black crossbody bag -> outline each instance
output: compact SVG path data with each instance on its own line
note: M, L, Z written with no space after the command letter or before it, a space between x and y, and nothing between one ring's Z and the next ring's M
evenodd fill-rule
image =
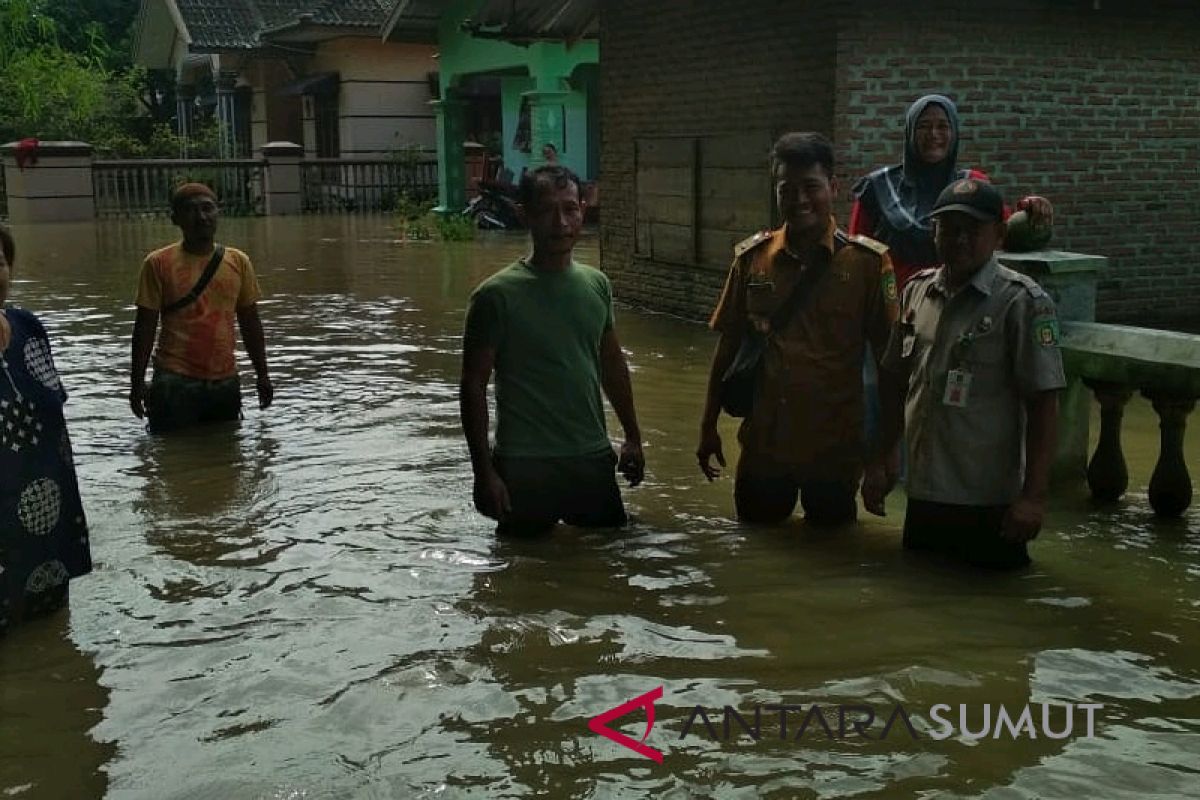
M811 290L823 272L824 268L809 268L801 277L785 301L769 318L769 333L763 334L752 324L744 334L739 348L732 362L722 377L720 391L721 408L729 415L735 417L747 417L752 411L769 336L785 327L790 319L812 294Z
M214 276L222 261L225 253L224 245L216 244L213 254L197 282L187 294L162 308L160 313L164 315L178 311L196 301L206 288Z

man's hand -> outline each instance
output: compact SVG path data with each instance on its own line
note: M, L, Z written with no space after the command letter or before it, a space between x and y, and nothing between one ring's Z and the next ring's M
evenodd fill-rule
M1041 196L1031 195L1019 200L1016 205L1016 210L1023 210L1027 212L1031 226L1038 228L1050 227L1053 223L1053 207L1049 200Z
M617 470L628 480L630 487L638 486L643 481L645 470L645 459L641 443L627 439L622 445L617 466Z
M708 428L702 428L699 442L696 453L700 469L710 482L721 475L720 469L712 465L710 458L714 455L721 468L726 467L726 461L723 452L721 438L715 426Z
M1043 522L1045 510L1045 501L1021 496L1011 505L1006 514L1001 533L1001 537L1009 542L1022 543L1031 540L1039 534Z
M874 462L866 466L861 491L864 508L871 514L882 517L886 516L885 499L894 484L894 480L890 480L883 462Z
M506 485L494 469L489 469L486 473L476 475L474 482L473 497L474 505L478 512L489 518L500 521L511 512L511 504Z
M128 398L131 410L135 417L141 419L145 417L145 385L143 381L132 381Z
M272 404L274 391L272 383L268 375L264 373L257 376L256 383L256 390L259 402L260 409L266 409Z

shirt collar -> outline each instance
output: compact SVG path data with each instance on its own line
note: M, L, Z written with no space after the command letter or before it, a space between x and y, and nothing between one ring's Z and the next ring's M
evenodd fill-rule
M994 284L999 268L999 263L993 255L972 277L965 286L972 287L985 296L991 296ZM946 268L944 265L938 268L934 281L933 286L937 291L946 296L950 295L945 279Z
M834 239L837 228L836 218L831 215L829 219L829 223L827 228L821 239L820 245L831 255L834 251ZM803 262L804 259L798 254L791 250L787 243L787 233L788 227L786 223L778 230L780 249L790 257L797 261Z

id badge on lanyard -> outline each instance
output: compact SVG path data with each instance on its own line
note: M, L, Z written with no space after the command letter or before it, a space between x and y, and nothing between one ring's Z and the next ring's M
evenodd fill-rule
M947 374L946 386L942 401L945 405L963 408L968 405L972 376L970 372L963 368L950 370Z
M952 351L952 356L957 367L948 371L945 389L942 400L944 405L962 408L968 407L973 376L964 364L966 354L977 334L986 334L992 329L992 317L984 316L974 330L970 330L960 335Z

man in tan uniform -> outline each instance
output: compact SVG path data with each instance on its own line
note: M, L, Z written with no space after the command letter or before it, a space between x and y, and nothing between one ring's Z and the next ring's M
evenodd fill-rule
M899 314L882 365L902 379L883 400L884 447L905 434L908 451L907 508L903 541L906 548L940 551L981 566L1014 567L1029 563L1026 542L1038 535L1045 511L1048 477L1055 446L1058 390L1065 386L1055 305L1034 280L1000 265L993 254L1005 235L1002 194L986 181L967 177L948 185L934 204L935 240L943 266L917 273L905 288ZM880 458L869 465L862 495L867 510L883 514L883 498L894 481Z
M799 284L802 297L780 330L770 330L753 407L739 430L740 453L734 492L738 518L749 522L776 523L789 518L799 497L809 521L820 524L840 524L856 518L856 493L862 470L864 394L862 372L865 343L870 342L875 353L882 354L896 309L896 288L885 246L865 237L850 237L837 230L831 207L837 188L832 147L824 137L809 133L788 133L774 143L772 169L778 207L785 224L777 230L760 232L739 244L722 296L709 324L722 335L712 363L697 455L702 472L711 480L720 473L710 460L726 465L717 427L722 379L752 325L762 331Z

